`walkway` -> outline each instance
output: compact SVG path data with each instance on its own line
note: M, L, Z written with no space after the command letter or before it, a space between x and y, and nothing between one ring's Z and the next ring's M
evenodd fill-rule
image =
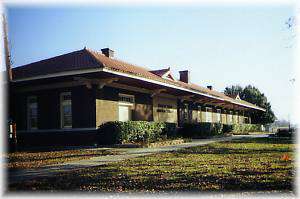
M205 139L194 139L190 142L177 145L168 146L153 148L122 148L116 149L117 148L112 149L119 154L117 155L112 155L93 157L89 159L85 159L77 161L69 162L62 164L57 165L53 165L36 169L29 169L17 171L10 172L8 177L9 179L9 183L19 182L25 180L27 180L38 177L46 177L57 174L61 172L71 171L93 166L97 166L120 161L141 156L149 155L156 153L174 151L181 149L195 146L199 146L209 144L214 142L227 141L234 139L237 139L243 137L265 137L268 135L243 135L241 136L235 136L219 138Z

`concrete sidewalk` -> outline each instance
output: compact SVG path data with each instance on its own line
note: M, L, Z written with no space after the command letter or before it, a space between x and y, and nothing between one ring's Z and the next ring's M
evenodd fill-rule
M238 139L244 137L265 137L268 135L244 135L240 136L233 136L220 138L204 139L194 139L190 142L177 145L168 146L153 148L121 148L117 149L115 148L111 149L119 153L116 155L110 155L94 157L77 161L69 162L63 164L53 165L36 169L29 169L10 172L8 175L8 182L9 184L26 180L32 179L38 177L46 177L54 175L63 172L69 171L76 170L89 167L102 165L110 163L124 160L141 156L149 155L162 152L176 151L181 149L186 148L205 145L216 142L224 141L228 141L234 139Z

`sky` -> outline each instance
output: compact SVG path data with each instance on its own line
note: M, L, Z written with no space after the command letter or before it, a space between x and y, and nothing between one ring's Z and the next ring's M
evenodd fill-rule
M174 76L178 78L178 70L190 70L191 81L202 86L212 85L214 89L222 92L226 86L237 85L245 86L250 84L256 87L267 96L278 119L294 120L292 113L294 108L292 103L294 86L290 79L295 78L294 59L293 55L295 39L293 31L288 29L285 23L289 17L294 16L294 7L290 5L222 5L205 5L198 4L185 6L111 6L106 5L80 6L67 7L45 6L41 7L35 6L6 6L8 20L9 40L13 65L15 67L81 49L85 47L95 50L108 47L114 50L116 58L151 69L158 69L170 67Z

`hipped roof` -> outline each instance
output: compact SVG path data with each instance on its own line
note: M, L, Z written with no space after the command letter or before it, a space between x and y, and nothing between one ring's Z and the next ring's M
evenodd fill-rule
M101 68L109 69L110 70L145 78L148 79L183 88L193 91L199 92L209 96L220 98L231 103L245 105L245 106L264 111L266 111L262 108L250 103L243 100L237 100L227 96L223 93L203 87L202 86L190 83L186 83L181 81L174 81L170 79L162 78L160 73L166 72L164 70L158 70L154 72L144 67L137 66L123 61L112 58L107 57L101 53L90 49L84 48L84 49L43 60L25 65L13 68L13 80L24 80L39 76L71 71L77 70L81 70ZM158 74L154 74L158 72Z

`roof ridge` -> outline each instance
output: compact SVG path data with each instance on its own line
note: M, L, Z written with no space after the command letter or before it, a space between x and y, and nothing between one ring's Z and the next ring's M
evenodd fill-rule
M84 48L88 51L92 53L94 53L98 55L103 56L104 58L119 62L121 62L125 64L131 65L135 67L137 67L141 69L145 70L149 72L151 71L150 69L144 66L139 66L135 64L133 64L129 62L122 60L121 60L117 58L113 58L113 59L104 55L104 54L99 51L88 48Z
M29 70L33 70L31 76L37 75L45 73L44 69L39 66L43 66L47 69L48 67L48 73L54 72L58 72L63 69L66 71L71 70L78 69L95 68L104 67L108 69L113 70L120 71L124 73L134 74L134 75L143 77L148 79L152 79L157 81L177 86L204 94L207 94L213 97L215 97L234 103L234 102L239 104L250 105L254 107L259 107L244 100L240 101L225 95L225 94L216 90L211 90L203 86L193 83L187 83L166 78L156 74L152 71L159 71L166 72L170 71L170 67L164 69L152 70L148 69L147 67L135 65L125 61L105 56L102 52L98 51L88 48L84 47L83 49L63 54L53 57L31 63L21 66L13 68L15 74L22 76ZM59 61L59 64L53 66L52 62ZM65 64L67 68L62 68L61 64ZM67 60L62 60L63 56L66 56ZM73 57L80 54L80 58ZM69 67L66 63L72 63ZM25 70L19 69L19 67L22 68L24 67ZM40 72L42 70L44 72Z
M149 72L157 71L170 70L170 67L166 68L154 70L152 70Z
M106 65L98 60L97 57L92 53L97 53L97 52L89 48L84 47L83 51L84 50L87 51L92 57L96 62L104 67L106 67Z
M21 67L26 67L28 65L35 64L41 62L47 61L50 60L63 56L68 55L72 53L83 51L85 49L80 49L82 50L76 50L71 52L58 55L53 57L48 57L50 58L43 59L36 61L26 64L14 67L11 69L15 69Z

